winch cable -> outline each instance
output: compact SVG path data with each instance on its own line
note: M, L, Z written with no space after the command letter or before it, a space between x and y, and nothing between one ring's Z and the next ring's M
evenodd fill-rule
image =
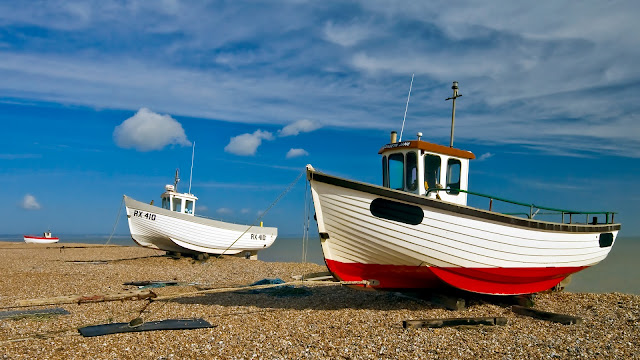
M248 226L248 228L226 249L219 255L221 256L228 250L249 230L256 225L269 210L285 195L295 186L300 179L306 172L306 167L288 186L276 199L254 222L252 225ZM143 323L142 315L148 308L156 299L150 298L149 297L148 301L142 308L139 312L137 317L131 320L130 323L133 327L139 325ZM175 298L186 295L192 293L184 293L158 298L157 300L165 300L171 298ZM195 274L194 278L199 276L207 269L203 269L203 270L196 274ZM163 301L160 309L168 303L167 301ZM198 293L205 293L208 291L200 291ZM274 286L280 286L283 284L278 284ZM214 292L213 290L208 292Z
M301 259L304 264L306 261L306 240L305 242L307 231L307 200L308 196L307 194L308 190L308 186L306 181L305 184L305 188L304 207L303 220L302 224L303 226L302 247L302 257Z
M108 245L110 242L115 232L117 225L118 224L121 212L124 202L124 197L123 195L122 199L116 220L111 233L105 245Z
M141 325L144 321L142 315L154 301L154 300L167 300L189 295L212 293L227 292L250 289L259 289L275 287L286 285L300 284L304 282L304 278L302 281L295 281L282 284L277 284L245 286L228 288L209 289L205 290L161 296L155 299L149 298L147 303L138 312L138 316L128 323L133 327ZM240 237L225 250L226 252L236 242L252 227L287 193L292 189L306 171L305 168L295 179L255 221ZM105 245L109 244L112 238L118 223L124 202L123 196L115 223L111 234ZM42 335L37 335L24 338L10 339L6 341L0 342L3 343L28 340L34 338L38 338ZM56 334L73 329L71 328L46 334L51 335ZM341 283L316 284L319 285L344 285ZM163 301L161 307L169 303L167 301ZM302 258L306 260L306 251ZM115 315L113 309L110 312L111 315ZM305 190L305 201L306 203L307 192ZM308 224L305 227L308 234ZM304 208L307 209L307 203ZM306 215L308 220L309 214Z
M309 234L311 206L311 190L309 186L309 182L307 180L305 187L305 200L304 205L305 209L303 223L303 228L302 251L302 262L305 263L307 262L308 245L309 239Z
M252 224L248 226L246 230L230 245L220 254L220 256L224 255L226 251L227 251L243 236L263 218L280 199L289 192L300 179L302 175L306 173L306 167L295 179L294 181L289 184L289 185L275 200L265 211L260 214Z

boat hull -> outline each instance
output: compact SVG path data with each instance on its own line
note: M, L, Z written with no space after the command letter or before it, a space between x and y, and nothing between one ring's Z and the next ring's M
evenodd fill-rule
M345 281L369 280L374 289L415 289L451 286L468 291L489 294L528 294L551 289L568 276L603 260L608 254L620 228L620 224L594 225L561 224L520 218L449 203L416 195L335 177L309 170L308 173L324 257L329 270L338 278Z
M57 243L60 239L56 237L42 237L28 236L24 236L24 239L25 243L47 244Z
M254 254L258 251L270 247L277 237L277 229L272 227L262 227L234 224L174 212L141 202L125 196L125 203L130 231L133 241L144 247L181 253L238 254L244 252L250 252Z

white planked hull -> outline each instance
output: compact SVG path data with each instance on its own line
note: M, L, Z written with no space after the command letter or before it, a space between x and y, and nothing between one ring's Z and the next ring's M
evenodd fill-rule
M132 238L140 246L168 251L187 253L236 254L246 251L252 252L268 248L275 240L277 236L277 229L272 227L261 227L233 224L174 212L134 200L129 197L125 196L125 202L129 226Z
M343 280L377 280L379 288L430 287L446 284L474 292L509 294L538 292L553 287L570 274L598 263L607 256L618 232L619 225L582 226L564 225L518 218L458 205L449 204L415 195L311 172L309 174L316 214L325 259L330 269ZM417 207L422 213L417 225L373 215L372 202L376 199ZM600 237L604 232L607 239L612 237L611 245L601 246Z

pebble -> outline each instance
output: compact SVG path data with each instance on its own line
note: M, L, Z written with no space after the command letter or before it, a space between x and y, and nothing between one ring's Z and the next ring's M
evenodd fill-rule
M95 303L52 305L66 309L71 315L33 317L0 320L0 359L194 359L211 358L234 359L529 359L579 358L584 359L640 359L640 295L617 293L558 293L536 294L535 307L542 310L578 316L585 320L582 325L562 325L513 314L508 306L489 303L485 300L469 301L466 310L449 311L428 303L390 292L361 291L346 287L309 285L309 296L274 296L267 293L253 294L234 292L180 296L170 300L153 302L144 310L149 301L118 301ZM273 263L226 256L201 262L186 258L176 260L163 256L163 252L132 246L103 246L56 244L58 246L2 242L0 249L0 306L7 310L19 300L71 295L110 293L137 289L122 283L134 281L176 281L192 285L152 288L159 296L180 294L206 288L244 286L266 278L277 278L292 282L297 275L326 271L326 267L308 263ZM181 318L203 318L216 327L208 329L140 332L84 338L77 331L78 327L116 322L129 322L141 313L145 322ZM477 316L502 316L508 319L507 325L428 329L403 329L402 320L430 318L471 317Z

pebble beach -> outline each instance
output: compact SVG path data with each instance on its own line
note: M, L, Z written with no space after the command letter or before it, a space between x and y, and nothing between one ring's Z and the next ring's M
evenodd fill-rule
M394 359L640 359L640 296L615 292L605 294L560 292L535 294L534 309L576 316L583 320L581 324L565 325L516 314L510 306L485 298L468 298L465 310L449 310L420 298L394 292L367 291L357 290L328 281L304 283L287 292L249 291L241 289L262 279L280 279L291 282L306 274L327 272L326 266L309 263L267 262L228 256L200 261L189 258L170 258L163 252L139 247L72 244L44 245L6 242L0 244L0 312L36 309L62 308L69 314L26 315L0 319L0 359ZM202 318L213 326L201 329L130 332L83 338L78 329L88 326L128 322L139 317L148 322L176 319ZM124 284L138 281L171 281L177 285L149 288L160 300L125 300L18 307L21 301L65 296L110 294L139 290L138 286ZM461 317L505 317L506 325L405 329L402 322L407 320Z

